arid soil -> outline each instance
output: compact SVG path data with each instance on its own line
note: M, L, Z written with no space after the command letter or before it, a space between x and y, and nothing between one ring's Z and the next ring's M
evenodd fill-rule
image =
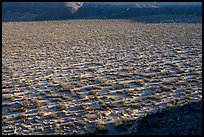
M170 110L164 110L155 114L149 115L144 118L140 121L138 122L138 126L135 128L138 130L133 130L137 132L132 132L132 134L141 135L202 135L202 101L198 101L200 102L195 102L188 104L186 104L180 107L176 107Z
M2 23L2 134L6 135L19 134L29 135L46 134L93 134L97 132L103 134L112 130L106 126L110 124L117 128L124 123L132 120L136 120L149 114L187 104L200 101L202 98L202 24L169 23L151 24L146 24L134 22L127 20L72 20L68 21L36 22Z

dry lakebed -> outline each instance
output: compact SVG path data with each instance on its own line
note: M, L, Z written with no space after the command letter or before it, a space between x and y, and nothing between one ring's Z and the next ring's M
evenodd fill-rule
M129 121L139 119L149 114L195 102L202 101L202 24L178 23L163 23L155 24L139 23L128 20L79 20L59 21L25 22L14 22L2 23L2 135L34 135L45 134L49 135L60 134L105 134L111 131L117 131L118 127Z

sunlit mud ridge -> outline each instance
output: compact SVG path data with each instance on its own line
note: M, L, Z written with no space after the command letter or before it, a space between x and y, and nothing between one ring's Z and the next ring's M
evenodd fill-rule
M85 134L104 133L111 131L107 125L111 125L115 128L129 120L136 120L148 114L194 102L199 102L202 98L202 24L166 23L168 24L145 24L133 22L126 20L72 20L68 21L36 22L12 23L3 23L2 28L2 134L6 135L19 134L33 135L40 134Z

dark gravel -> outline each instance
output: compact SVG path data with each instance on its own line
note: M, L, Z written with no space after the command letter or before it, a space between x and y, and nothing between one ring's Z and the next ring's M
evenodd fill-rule
M165 110L161 112L159 112L155 114L148 115L140 120L138 122L137 127L134 127L132 133L130 134L141 135L202 135L202 101L198 101L200 102L192 102L194 103L184 105L180 107L176 107L170 110Z

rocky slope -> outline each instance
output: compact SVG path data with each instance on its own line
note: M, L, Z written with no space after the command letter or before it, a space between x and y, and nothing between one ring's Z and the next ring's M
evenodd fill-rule
M201 101L189 104L180 107L176 107L170 110L164 110L164 111L149 115L140 120L137 127L137 132L133 132L132 134L147 135L202 135L202 101Z

